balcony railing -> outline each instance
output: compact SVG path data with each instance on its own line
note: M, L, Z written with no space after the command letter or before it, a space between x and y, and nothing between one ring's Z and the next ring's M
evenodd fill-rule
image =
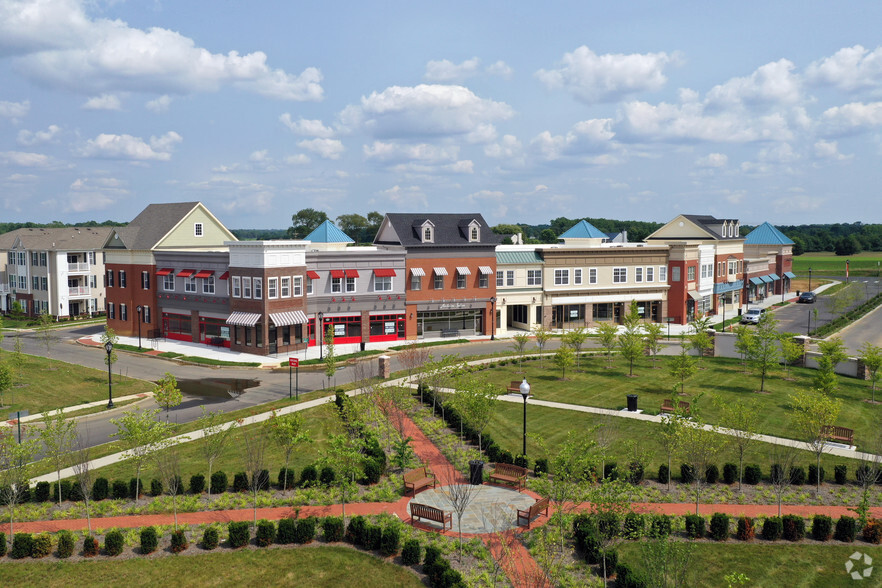
M91 293L91 288L88 286L80 286L78 287L69 287L69 296L73 297L76 296L89 296Z
M82 263L68 263L68 273L90 272L90 265L87 261Z

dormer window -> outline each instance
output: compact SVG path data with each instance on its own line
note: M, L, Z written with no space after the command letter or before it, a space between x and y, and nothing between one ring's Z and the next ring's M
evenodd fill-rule
M434 227L433 222L426 220L421 227L421 239L422 243L434 243Z
M480 242L480 224L476 220L472 220L469 224L467 233L469 242Z
M432 239L432 232L430 227L426 227L424 230L423 241L431 241Z
M197 237L202 237L203 235L203 223L194 223L194 236Z
M479 232L477 228L472 226L470 236L470 241L478 241L479 239Z

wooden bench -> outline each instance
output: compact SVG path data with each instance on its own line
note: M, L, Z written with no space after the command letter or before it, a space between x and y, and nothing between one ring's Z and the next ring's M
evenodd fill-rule
M674 411L673 401L670 399L664 399L661 408L661 414L673 413ZM688 415L690 411L690 402L680 401L679 400L678 404L680 411Z
M405 495L409 489L412 491L414 496L418 490L429 486L436 487L436 480L434 476L428 472L426 467L423 467L410 470L404 474Z
M517 509L517 524L520 526L526 526L529 530L532 519L538 516L540 512L544 512L544 516L548 516L549 500L547 497L538 500L526 510ZM525 525L520 522L523 520L525 521Z
M505 464L497 463L493 472L489 477L490 482L496 481L508 484L515 484L519 492L524 488L527 472L526 468L510 464Z
M523 381L517 380L515 381L511 381L510 385L508 386L507 391L510 392L520 393L520 386L522 382Z
M849 445L853 445L854 437L854 431L848 428L837 426L832 426L828 425L823 428L822 432L828 439L845 443Z
M442 329L441 332L441 337L458 337L460 333L459 329Z
M452 531L452 514L432 506L411 502L410 504L411 522L412 526L415 518L430 520L442 524L442 530L447 530L449 526Z

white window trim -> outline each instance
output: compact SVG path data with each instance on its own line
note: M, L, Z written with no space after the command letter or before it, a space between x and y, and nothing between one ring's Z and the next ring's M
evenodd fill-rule
M344 288L346 293L357 293L357 278L347 276L344 278L345 282Z
M389 277L374 278L374 292L392 292L394 289L393 279L390 275ZM378 281L379 280L383 281L380 283L385 283L386 280L388 280L388 288L381 289L377 287Z
M643 267L635 267L635 283L643 283Z
M216 284L214 276L210 276L202 279L202 293L205 294L214 295L216 291Z
M622 284L628 282L628 274L627 267L613 267L613 284ZM617 278L617 272L621 273L621 278Z
M268 277L267 280L267 299L279 299L279 287L278 283L279 281L277 277Z
M658 281L664 283L668 282L667 281L667 266L658 266Z
M569 285L569 269L554 269L554 286L562 286Z
M251 299L252 295L251 282L251 277L241 277L242 285L242 296L240 297L247 299Z
M343 293L343 282L344 278L335 278L331 277L331 293Z
M292 282L292 289L291 291L293 296L298 297L302 296L303 292L302 293L303 285L303 276L294 276Z
M175 277L173 273L163 276L163 291L170 292L175 291ZM166 281L170 279L170 288L168 281Z
M589 268L588 273L588 284L593 285L597 284L598 280L598 272L597 268Z
M582 268L575 268L573 271L573 285L582 285L583 281L583 273Z
M263 299L263 289L262 278L252 278L252 291L254 299Z
M200 238L204 236L204 227L203 223L199 222L195 222L197 223L194 223L194 237Z
M291 276L284 276L279 279L279 296L282 298L289 298L291 295Z
M184 293L197 293L198 291L197 283L195 277L191 276L184 279Z
M645 269L645 281L648 283L653 283L654 281L654 266L647 266Z

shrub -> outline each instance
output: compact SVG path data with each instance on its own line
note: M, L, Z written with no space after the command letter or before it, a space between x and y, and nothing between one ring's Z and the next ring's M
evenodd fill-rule
M233 488L233 492L244 492L248 491L249 487L247 474L244 472L239 472L234 475Z
M714 464L710 464L712 465L707 466L705 474L707 484L714 484L718 482L719 476L719 468Z
M340 517L325 517L321 524L325 541L328 542L337 542L342 541L344 533L344 520Z
M70 500L70 496L72 485L71 481L67 480L63 480L60 485L61 493L61 501L65 501ZM53 486L53 501L58 503L59 497L59 484L56 482Z
M318 476L316 467L313 465L308 465L302 471L299 485L303 487L311 486L315 484L317 480Z
M511 452L507 450L500 450L498 458L498 463L509 464L513 464L514 460L513 456Z
M50 492L51 490L49 482L41 481L36 484L34 496L34 502L46 502L50 500Z
M824 515L815 515L813 519L812 528L812 538L818 541L827 541L831 539L833 531L833 522L831 517Z
M186 550L189 546L185 531L182 529L174 531L171 535L171 544L170 548L172 552L176 554Z
M618 470L616 461L604 464L603 472L603 478L610 480L618 480Z
M380 550L382 555L388 557L397 553L400 547L400 530L398 526L394 525L391 525L382 530Z
M815 485L819 483L818 478L818 469L816 465L810 465L808 469L808 483ZM823 484L825 480L825 471L822 466L820 469L820 483Z
M335 477L335 471L330 467L326 466L321 469L319 477L319 482L324 486L329 486L334 483Z
M83 550L83 555L86 557L93 557L99 554L99 544L96 538L90 536L84 537Z
M842 485L846 484L847 478L847 465L843 464L839 464L834 467L834 477L835 483Z
M211 474L210 488L213 493L221 493L226 492L228 485L228 478L226 473L222 471L218 471Z
M876 544L882 543L882 520L878 519L870 519L865 525L862 531L863 538L865 542Z
M687 536L694 539L704 537L705 533L705 519L699 515L686 515L685 520L685 528Z
M82 489L79 483L74 482L71 486L69 497L69 501L83 501L84 497Z
M522 455L517 455L514 459L514 464L520 467L527 469L529 468L529 460L526 456Z
M802 485L806 483L806 472L804 467L800 466L792 466L790 469L790 475L792 484L797 485Z
M257 483L256 485L258 490L269 490L270 486L270 477L269 470L263 469L258 472L257 477Z
M75 545L75 539L72 533L68 531L62 531L58 537L58 557L64 559L71 557L73 553ZM3 537L4 542L5 544L5 537Z
M189 492L192 494L199 495L204 491L205 487L205 476L201 474L197 474L190 477L189 484Z
M289 490L294 487L295 483L296 474L294 470L289 468L281 468L279 472L278 479L278 485L279 489L285 488Z
M140 530L140 550L142 554L148 554L156 551L158 544L158 534L155 527L149 526Z
M250 540L250 531L248 522L243 521L241 522L232 522L228 524L228 540L231 548L238 548L246 546Z
M401 552L402 564L406 566L412 566L418 564L421 558L421 547L419 541L416 539L408 539L404 544Z
M537 458L534 467L534 475L539 476L540 474L547 473L548 469L548 462L547 458Z
M364 547L369 550L377 550L381 547L382 537L382 527L377 525L367 524L364 537L365 541Z
M32 556L31 555L33 543L33 536L29 533L15 533L13 537L12 548L9 555L14 559L20 559Z
M688 464L682 464L680 469L681 475L681 482L685 484L691 484L694 480L694 470L692 466Z
M266 547L272 544L276 539L276 529L275 524L271 521L261 519L263 520L258 521L255 539L255 542L258 547Z
M634 461L633 461L628 464L628 483L635 485L639 485L643 481L644 477L644 464Z
M637 539L643 535L645 531L645 526L646 517L639 513L627 513L624 520L623 535L629 539Z
M121 480L114 480L112 486L112 495L113 499L127 499L129 496L128 486L126 482Z
M434 585L440 588L451 588L463 586L463 579L461 573L458 571L448 567L441 575Z
M669 481L670 473L668 466L663 464L663 465L659 466L658 473L658 482L666 485Z
M161 481L156 479L152 479L150 485L150 492L151 496L158 496L162 495L163 491L163 485Z
M783 533L782 520L778 517L769 517L764 522L761 535L764 540L774 541L780 539Z
M723 469L723 480L725 484L733 484L737 480L738 476L738 468L736 464L730 463L725 463Z
M789 541L801 541L805 536L805 521L801 516L795 515L785 515L782 520L782 524L783 528L782 532L783 538Z
M124 537L121 531L116 530L112 530L105 535L105 543L104 547L108 555L112 556L116 556L123 552L124 544Z
M363 516L359 515L351 518L346 531L345 540L350 543L357 546L364 546L367 523Z
M424 565L430 565L434 563L441 558L441 553L440 548L434 545L430 545L425 548Z
M601 568L600 570L602 574L604 564L603 560L605 557L606 575L607 578L611 577L615 572L618 562L618 555L617 551L611 549L601 553L601 562L600 560Z
M209 526L204 530L202 540L202 545L204 549L209 550L213 550L218 546L219 542L219 536L218 529L213 526Z
M647 585L646 581L642 575L636 572L623 562L618 562L615 568L616 578L616 586L623 588L645 588Z
M670 536L672 527L672 521L670 515L653 515L650 526L650 535L655 538L662 538Z
M726 541L729 537L729 516L723 513L716 513L711 517L710 524L710 537L717 541Z
M492 463L498 463L501 450L501 448L495 443L490 443L485 451L486 452L487 460Z
M770 467L770 480L783 480L783 467L779 464L772 464Z
M738 518L737 523L736 535L739 540L746 541L752 541L755 537L755 529L754 522L750 517L742 516Z
M856 533L856 519L848 516L843 516L838 519L835 527L834 538L839 541L852 543L855 539Z
M33 536L31 552L31 558L42 558L47 556L51 553L52 547L52 541L51 536L47 533L43 532Z
M363 467L364 481L368 484L375 484L379 482L383 472L379 462L374 459L366 459Z
M136 499L140 498L140 495L144 495L144 482L142 479L139 484L138 478L131 478L129 481L129 498Z
M743 474L744 482L750 485L754 485L758 484L761 480L762 475L760 465L752 464L745 467Z
M0 532L0 557L5 556L7 551L7 539L5 533Z
M316 521L316 517L308 517L306 518L296 520L294 538L294 542L300 544L306 544L311 542L315 539Z
M110 487L107 478L99 477L95 479L92 489L92 500L99 501L108 498Z
M294 543L296 528L296 519L291 518L279 519L279 522L275 541L280 544L289 544Z

